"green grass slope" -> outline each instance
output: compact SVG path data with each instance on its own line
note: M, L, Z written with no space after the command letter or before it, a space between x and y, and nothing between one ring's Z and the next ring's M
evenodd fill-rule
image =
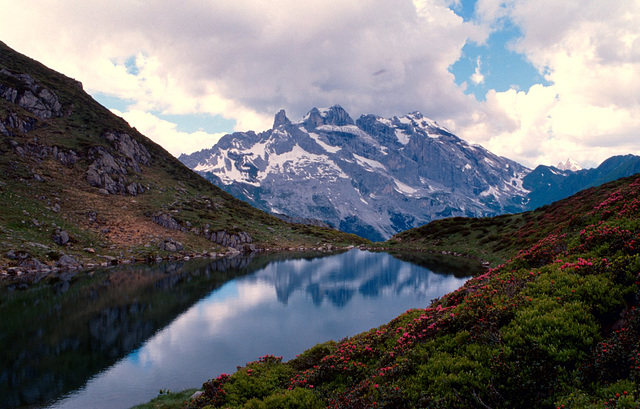
M468 220L442 221L440 227L451 223L469 228L469 233L449 231L450 236L480 237L472 226L496 237L482 244L478 254L487 254L503 239L510 239L503 252L513 256L500 266L470 280L461 288L422 308L410 310L387 324L350 338L318 345L285 364L274 356L265 356L230 375L224 374L205 383L202 396L181 406L191 408L290 408L294 407L375 408L639 408L640 401L640 177L631 177L586 192L537 212L482 221ZM417 248L419 240L415 231L410 233ZM439 240L434 234L424 241Z
M100 264L115 258L121 260L142 260L159 256L176 257L214 252L225 252L230 243L237 247L275 249L295 247L321 247L363 244L366 240L332 230L286 223L233 198L188 169L166 151L99 104L83 91L80 84L11 49L0 41L0 209L0 272L15 274L19 272L59 266Z
M444 251L455 252L476 257L491 262L494 266L514 256L518 251L531 245L553 233L574 233L583 227L593 207L604 200L612 189L629 182L630 178L623 178L598 188L587 189L567 198L539 208L535 210L517 214L510 214L487 218L464 218L460 217L437 220L423 226L394 235L385 245L390 249L397 248L439 252Z

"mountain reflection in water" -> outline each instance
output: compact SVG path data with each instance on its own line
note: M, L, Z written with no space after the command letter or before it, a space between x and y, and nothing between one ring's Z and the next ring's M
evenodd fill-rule
M466 279L447 274L438 274L418 265L404 262L387 254L354 250L339 255L323 256L308 254L291 257L261 255L219 260L201 260L153 266L130 266L69 276L62 280L35 284L26 289L1 289L0 295L0 409L46 404L53 408L96 407L106 408L126 408L154 397L159 389L176 390L198 386L205 380L269 353L291 358L316 343L352 335L383 324L409 308L427 306L430 300L458 288ZM466 266L467 271L472 274L474 266Z

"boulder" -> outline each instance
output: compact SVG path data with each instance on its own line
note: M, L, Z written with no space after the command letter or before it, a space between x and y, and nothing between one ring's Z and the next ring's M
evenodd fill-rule
M158 245L158 247L162 250L170 252L181 251L185 248L184 247L183 244L171 238L161 241Z
M191 401L196 399L203 395L204 393L203 391L199 390L192 394L189 399Z
M63 246L67 244L70 240L70 236L69 235L66 231L58 229L56 229L52 235L52 237L53 241L59 245Z
M160 213L152 218L152 221L157 224L158 224L163 227L173 230L180 230L180 224L168 214L164 213Z
M78 268L80 267L80 263L74 258L72 256L64 254L59 260L58 259L57 265L63 269Z

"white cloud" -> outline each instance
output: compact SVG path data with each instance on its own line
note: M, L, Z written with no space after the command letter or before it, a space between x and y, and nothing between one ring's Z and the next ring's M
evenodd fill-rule
M486 101L476 114L477 120L457 121L457 129L463 136L480 143L500 154L513 158L531 166L539 163L554 164L569 156L592 167L613 154L640 153L640 75L640 30L636 24L640 19L640 3L632 0L607 3L596 1L567 1L481 0L478 4L479 12L486 24L493 25L508 16L523 30L523 38L512 47L527 57L529 61L543 73L551 85L537 85L525 92L508 91L504 92L489 91Z
M330 0L257 2L250 0L208 2L186 1L177 6L171 1L155 1L151 7L137 1L77 0L54 2L46 0L0 1L2 9L21 18L9 19L0 26L0 36L13 48L82 81L87 90L137 100L136 109L147 111L153 109L168 113L208 113L236 119L238 130L261 130L271 125L273 115L283 107L293 119L299 118L314 106L342 105L355 116L365 112L394 116L419 109L437 118L449 115L460 106L472 103L455 84L447 68L459 58L462 47L469 38L483 40L487 31L464 21L447 7L447 2L364 0L349 2ZM127 72L123 62L134 55L140 72L136 75Z
M136 101L122 116L174 154L200 148L219 136L212 134L178 132L177 127L148 113L220 115L236 121L236 130L264 130L271 126L273 115L283 107L294 121L314 106L342 105L355 117L365 112L388 116L419 110L458 133L462 137L531 166L541 163L556 163L569 157L593 165L613 154L640 153L640 29L640 4L635 0L605 2L594 0L541 1L513 0L478 0L476 23L465 22L447 7L458 0L360 0L347 2L340 0L275 0L267 3L248 0L206 2L189 0L179 3L161 0L150 3L131 0L111 1L0 0L4 18L0 27L0 36L9 46L83 82L85 89ZM485 102L478 102L457 85L448 68L460 58L463 45L469 41L483 44L491 30L501 27L508 18L522 29L523 37L510 47L523 55L544 75L551 85L537 85L527 90L489 91ZM470 82L481 83L484 78L479 62ZM124 62L135 56L138 74L129 72Z
M474 74L471 75L470 79L473 83L477 85L483 83L485 78L481 71L481 61L478 57Z

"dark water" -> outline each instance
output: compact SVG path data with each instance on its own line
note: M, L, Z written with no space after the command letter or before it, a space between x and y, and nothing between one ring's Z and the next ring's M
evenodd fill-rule
M79 274L23 288L0 289L0 407L97 408L127 408L155 397L160 389L178 390L199 386L207 380L267 354L291 358L319 342L341 339L383 324L410 308L427 306L430 301L461 286L475 266L447 264L442 260L411 257L412 263L401 261L402 256L353 250L342 254L327 256L302 255L288 259L260 256L214 261L202 260L154 266L130 267Z

